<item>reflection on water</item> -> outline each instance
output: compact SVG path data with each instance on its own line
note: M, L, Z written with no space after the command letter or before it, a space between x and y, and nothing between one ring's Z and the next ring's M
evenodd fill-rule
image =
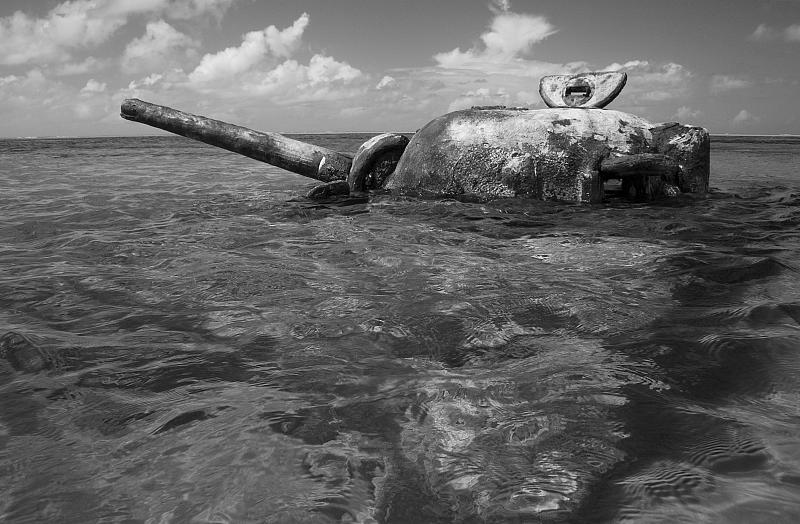
M412 200L387 195L319 204L301 198L312 184L297 176L177 137L75 140L16 140L0 142L3 223L0 228L0 364L0 515L7 522L694 522L794 522L800 519L800 465L798 248L800 216L799 140L726 138L714 142L712 195L646 205L618 203L590 207L514 200L486 204ZM333 149L353 151L366 136L305 136Z

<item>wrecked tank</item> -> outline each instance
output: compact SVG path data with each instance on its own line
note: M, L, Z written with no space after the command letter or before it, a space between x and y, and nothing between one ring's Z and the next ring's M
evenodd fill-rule
M121 107L121 117L214 145L323 182L308 194L312 198L382 189L419 196L485 200L516 197L583 203L602 203L611 181L618 181L617 192L630 199L647 200L684 193L702 194L708 190L710 143L707 129L675 123L654 124L635 115L603 108L621 92L628 78L623 71L548 76L541 79L539 92L547 109L510 108L502 106L476 107L439 116L417 131L409 140L404 134L386 133L375 136L363 144L353 156L312 145L275 133L261 132L134 99L125 100Z

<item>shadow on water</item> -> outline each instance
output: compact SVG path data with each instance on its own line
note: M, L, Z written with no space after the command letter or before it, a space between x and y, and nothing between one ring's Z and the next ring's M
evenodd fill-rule
M130 152L163 153L151 166L118 166L99 178L77 163L65 188L25 187L1 232L0 318L6 334L0 342L0 466L4 480L0 513L8 522L619 522L793 522L799 518L800 448L794 439L800 419L797 409L797 255L800 197L791 187L753 188L647 205L620 203L592 206L513 201L488 204L410 199L383 195L313 204L298 197L307 187L287 174L267 185L253 165L173 140L142 142ZM143 176L172 159L173 178ZM206 161L182 172L178 167L201 153ZM51 143L28 154L58 151Z

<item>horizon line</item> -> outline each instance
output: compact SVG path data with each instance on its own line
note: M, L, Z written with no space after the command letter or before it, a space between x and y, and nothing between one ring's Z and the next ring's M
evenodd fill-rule
M85 139L108 138L145 138L176 137L180 136L194 141L194 139L171 133L164 133L162 134L126 135L53 135L29 136L12 136L0 137L0 140L33 140L56 139ZM386 131L335 131L313 132L298 132L282 132L276 133L287 136L294 135L355 135L372 134L376 135L388 132ZM800 138L800 134L788 133L763 134L753 133L710 133L709 137L783 137ZM403 134L415 134L415 132L409 131L391 131L392 133Z
M190 140L196 140L173 133L166 132L161 134L127 135L117 135L113 134L105 135L49 135L27 136L0 136L0 140L27 140L50 139L82 139L105 138L148 138L171 137L179 137L186 138ZM355 135L370 134L378 135L384 133L409 134L414 134L415 131L339 131L312 132L292 131L294 132L276 132L274 133L287 136L296 135L334 135L351 134Z

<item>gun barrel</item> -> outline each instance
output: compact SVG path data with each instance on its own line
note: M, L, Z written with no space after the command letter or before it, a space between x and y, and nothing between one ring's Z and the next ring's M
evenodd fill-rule
M325 182L347 179L352 161L348 156L328 149L292 139L277 133L261 132L205 117L182 112L171 108L150 103L137 99L126 99L121 106L121 118L145 124L238 153L243 155L301 175Z

